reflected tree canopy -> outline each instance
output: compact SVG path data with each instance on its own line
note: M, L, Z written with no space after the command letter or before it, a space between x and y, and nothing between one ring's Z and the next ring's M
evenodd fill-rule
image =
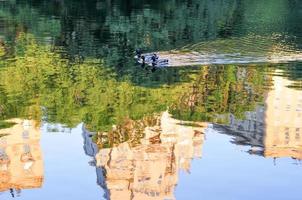
M26 32L34 34L39 40L45 43L63 46L67 53L72 56L77 56L101 58L107 65L115 68L119 76L123 76L133 66L131 57L135 48L142 48L148 51L169 50L204 41L210 41L218 38L241 37L251 34L257 34L269 36L273 33L285 33L289 38L281 34L280 39L292 40L299 45L300 37L290 37L293 35L300 36L299 30L301 17L298 13L300 6L297 1L280 0L258 1L245 1L237 0L219 1L203 0L183 1L171 0L162 2L156 1L116 1L100 0L78 1L67 0L61 1L50 1L38 0L20 1L5 1L0 9L0 17L3 18L4 27L10 27L0 31L1 36L12 42L19 32ZM262 12L266 7L270 8L268 12ZM264 26L268 28L264 30L258 28ZM136 81L133 75L132 81ZM288 24L295 24L289 27Z
M140 120L168 109L175 118L193 121L211 121L225 123L229 120L223 114L233 113L237 118L243 118L245 111L253 110L257 104L263 102L263 94L269 87L269 77L265 75L271 70L267 65L253 66L223 65L210 67L182 68L174 68L157 71L153 73L144 70L134 64L133 51L138 47L148 51L157 51L177 49L181 51L193 50L199 51L220 49L225 46L225 52L230 52L240 44L242 55L258 49L263 50L255 53L271 52L280 44L289 44L292 52L299 48L300 36L297 31L301 17L298 13L300 6L297 1L277 0L262 1L240 0L216 1L204 0L182 1L173 0L165 1L111 1L105 0L74 1L68 0L56 1L33 0L29 1L18 0L1 2L0 13L1 24L0 29L0 63L1 67L0 88L0 114L2 119L17 117L28 117L39 120L43 119L49 122L59 122L71 127L83 121L89 130L98 131L109 131L113 125L123 124L130 120ZM292 68L287 70L288 76L295 79L296 69ZM269 5L270 9L268 13L262 10ZM263 32L259 31L259 27L268 27ZM287 23L295 24L288 28Z
M230 66L205 67L193 69L187 73L182 72L182 69L177 69L177 74L182 74L181 81L167 82L166 73L151 74L146 72L148 76L155 78L159 77L158 81L163 84L159 87L144 87L133 84L127 77L122 80L117 78L117 74L100 59L89 58L82 60L77 58L72 60L65 58L66 54L60 53L60 49L52 49L51 46L38 44L32 35L20 34L16 41L14 52L2 62L0 83L1 87L1 113L2 119L17 117L31 118L39 120L43 118L49 122L56 122L65 124L71 127L81 122L85 123L88 129L96 131L103 131L110 130L112 125L124 123L126 119L133 120L138 120L169 109L177 119L211 121L218 114L233 113L238 116L242 116L245 111L253 109L257 102L261 102L264 90L259 87L263 85L265 68L260 68Z

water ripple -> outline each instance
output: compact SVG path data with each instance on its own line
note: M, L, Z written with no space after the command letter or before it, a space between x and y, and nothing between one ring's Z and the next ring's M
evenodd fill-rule
M186 46L180 49L162 52L157 52L160 58L169 60L169 66L173 67L180 66L199 65L222 64L239 64L262 63L284 63L302 61L302 51L296 47L293 43L289 42L291 39L276 34L269 37L263 36L249 36L240 38L220 39L212 41L203 42Z

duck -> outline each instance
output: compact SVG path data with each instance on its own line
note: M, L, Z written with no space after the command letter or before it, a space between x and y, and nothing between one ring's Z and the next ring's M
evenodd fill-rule
M136 49L135 51L137 59L140 59L142 55L142 50L140 49Z
M167 66L169 62L168 59L158 59L160 60L156 60L155 62L152 62L152 66L163 67Z
M141 63L143 68L146 64L153 67L157 67L161 68L162 67L166 67L168 65L169 61L168 59L160 59L158 55L155 53L146 54L142 54L142 51L139 49L138 48L135 52L136 54L135 58L137 59L138 63Z

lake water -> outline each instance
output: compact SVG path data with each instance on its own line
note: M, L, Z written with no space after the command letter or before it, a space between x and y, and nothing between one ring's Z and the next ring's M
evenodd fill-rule
M250 199L301 200L302 178L302 3L298 0L209 0L125 1L93 0L85 1L5 0L0 2L0 200L16 199L25 200L48 199L62 200L73 199L149 200L195 199L232 200ZM135 62L134 58L137 47L145 53L157 52L160 58L169 58L169 66L161 69L141 65Z

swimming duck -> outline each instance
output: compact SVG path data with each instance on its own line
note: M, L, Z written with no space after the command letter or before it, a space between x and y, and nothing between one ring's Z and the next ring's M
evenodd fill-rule
M169 59L158 59L160 60L156 60L155 62L152 62L153 67L154 66L161 67L167 66L169 61L167 60Z
M157 67L164 67L168 65L169 60L167 59L159 59L159 56L155 53L146 54L142 54L142 51L139 49L138 49L135 51L136 53L135 59L136 58L138 62L142 64L142 67L145 67L145 63L146 64L150 66Z
M140 59L142 55L142 50L140 49L136 49L135 52L138 59Z

